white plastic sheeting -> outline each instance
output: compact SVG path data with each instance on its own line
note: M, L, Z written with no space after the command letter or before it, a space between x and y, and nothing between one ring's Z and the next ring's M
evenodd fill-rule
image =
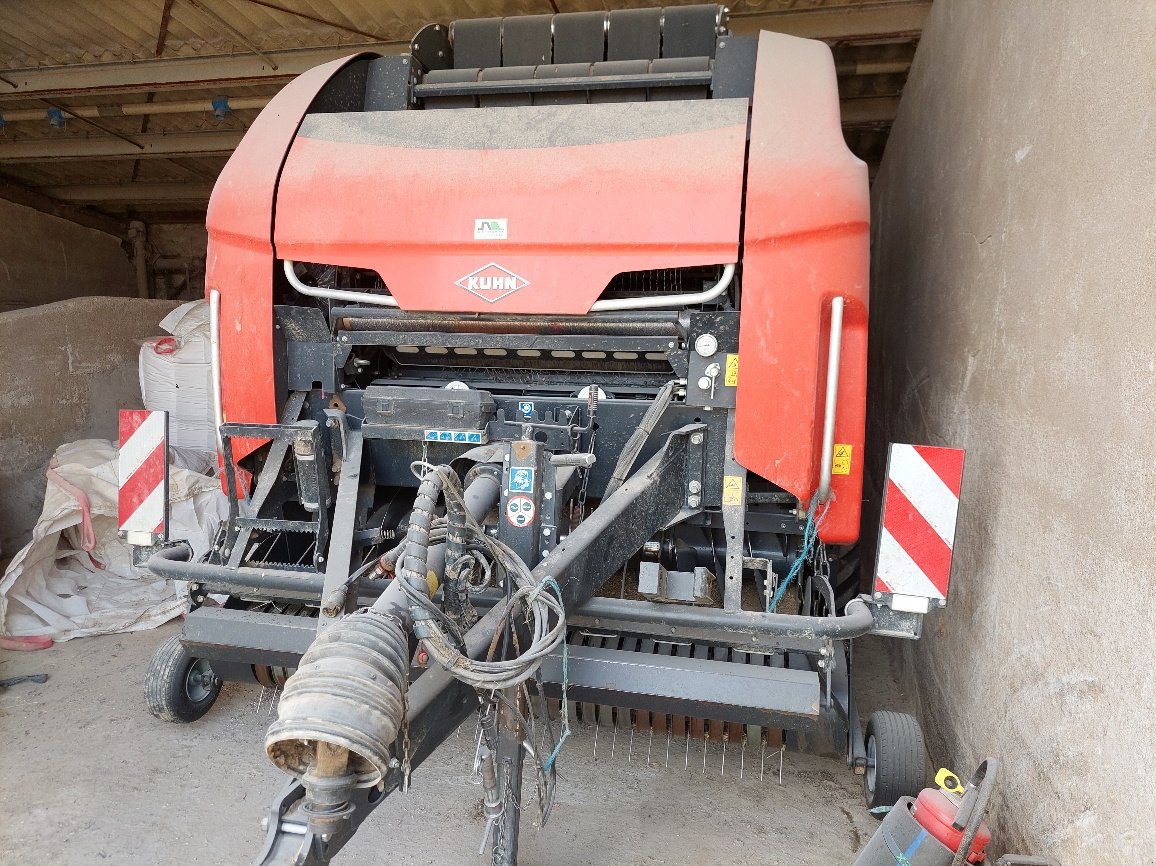
M173 336L149 339L142 346L139 356L139 376L143 404L146 409L168 411L170 444L177 448L197 449L206 452L216 452L216 439L212 397L212 369L208 304L202 300L180 305L160 321L160 327Z
M60 641L76 637L152 628L187 611L187 594L184 586L175 586L131 565L131 550L117 535L118 476L116 447L110 441L92 439L67 444L58 448L51 463L43 511L33 531L32 541L14 557L0 583L0 633L11 635L46 635ZM186 468L189 455L182 455L169 466L170 538L190 541L196 558L207 550L220 522L227 516L228 503L217 479ZM71 490L82 490L90 520L85 518L86 509Z

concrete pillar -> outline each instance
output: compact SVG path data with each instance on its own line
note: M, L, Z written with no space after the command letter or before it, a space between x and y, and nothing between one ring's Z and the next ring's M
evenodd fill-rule
M137 292L138 297L145 298L150 297L150 282L146 248L147 234L146 226L142 221L134 220L129 222L128 229L128 237L132 246L133 265L135 269Z

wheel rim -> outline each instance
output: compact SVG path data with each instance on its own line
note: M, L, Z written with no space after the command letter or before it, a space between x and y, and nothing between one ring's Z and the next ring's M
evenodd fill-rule
M876 781L876 758L877 750L875 737L873 735L867 738L866 749L866 769L865 782L868 793L873 796L875 791Z
M194 703L199 703L211 695L214 675L208 660L202 658L194 661L190 666L186 677L185 688L186 695Z

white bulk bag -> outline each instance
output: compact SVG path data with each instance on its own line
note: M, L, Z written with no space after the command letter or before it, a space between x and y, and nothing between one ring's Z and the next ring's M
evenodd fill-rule
M212 398L211 342L208 303L195 300L177 307L160 322L160 326L173 336L152 338L143 344L139 354L139 377L143 404L146 409L169 412L169 442L172 447L195 449L205 452L216 451L215 427Z
M47 635L58 641L96 634L142 630L154 627L188 610L185 586L177 586L131 565L131 550L118 536L118 449L108 440L83 440L58 447L50 466L43 511L33 530L32 541L14 557L0 583L0 635ZM228 502L217 479L172 465L169 470L170 538L190 541L196 559L208 549L220 522L227 517Z

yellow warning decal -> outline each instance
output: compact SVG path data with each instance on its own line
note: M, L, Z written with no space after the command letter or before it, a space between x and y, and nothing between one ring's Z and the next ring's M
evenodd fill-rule
M852 446L849 444L834 444L833 449L832 474L837 475L849 475L851 471L852 457Z
M739 370L739 354L730 353L726 355L726 361L724 383L726 387L737 387Z
M722 505L727 506L742 505L744 500L743 491L743 476L734 475L736 476L726 475L723 479Z

